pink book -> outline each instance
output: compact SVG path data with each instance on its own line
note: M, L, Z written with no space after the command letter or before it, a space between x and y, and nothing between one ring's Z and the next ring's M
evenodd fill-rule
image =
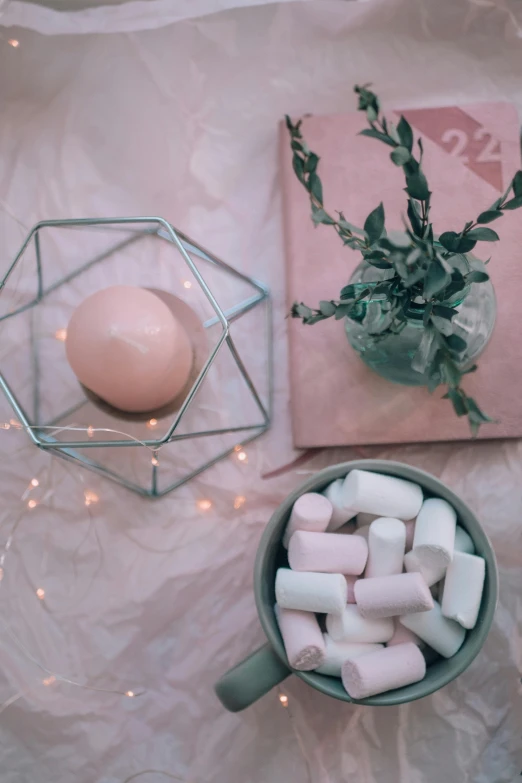
M289 318L291 405L294 444L297 448L466 439L470 437L467 419L457 418L441 386L431 396L425 388L399 386L381 378L368 369L347 342L342 323L329 320L308 326ZM520 129L516 110L508 103L485 104L403 111L417 136L423 136L425 153L423 165L432 193L432 217L436 234L449 230L461 231L463 224L489 207L506 189L515 171L520 168ZM522 437L522 340L521 335L522 263L520 212L506 212L494 225L501 238L497 243L478 243L473 253L484 260L491 256L488 271L496 291L498 310L493 337L478 361L479 371L464 378L463 386L485 411L500 423L482 425L479 438ZM356 135L367 126L363 112L337 116L307 117L302 124L303 135L312 150L321 157L318 172L323 182L325 208L344 212L347 221L362 226L368 213L383 200L388 230L401 229L407 204L402 170L391 163L387 146L375 140ZM313 227L307 193L293 174L287 130L281 127L281 144L288 308L296 300L315 307L321 299L336 299L360 259L360 254L342 245L331 226ZM398 122L400 114L386 113L393 122Z

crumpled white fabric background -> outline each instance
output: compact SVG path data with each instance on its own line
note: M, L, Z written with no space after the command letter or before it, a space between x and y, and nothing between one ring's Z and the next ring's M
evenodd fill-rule
M335 112L353 108L352 84L371 80L387 104L404 107L507 98L522 108L522 41L517 36L516 3L403 0L374 0L363 4L324 0L243 7L157 29L104 35L52 36L14 28L3 31L0 43L0 260L4 269L28 227L39 219L91 215L160 213L237 266L268 282L274 295L276 348L275 419L271 433L247 448L248 464L226 459L180 493L156 502L144 501L96 477L47 460L17 430L2 432L2 542L17 519L22 519L5 565L0 616L2 783L121 783L130 779L153 783L171 779L199 783L438 783L445 781L512 783L520 774L522 627L521 571L522 451L519 441L363 449L356 454L404 460L439 475L468 501L486 525L498 556L501 578L500 600L494 627L481 655L458 681L423 701L392 709L353 708L326 698L293 677L282 685L290 704L285 710L274 691L242 715L226 714L211 690L220 673L263 641L252 595L252 569L257 540L275 505L311 471L355 455L354 449L313 452L296 464L289 433L283 261L276 128L283 113ZM62 675L104 687L147 692L134 700L60 684L42 685L46 675L15 645L5 626L21 640L32 657ZM20 499L34 475L40 476L39 506L29 513ZM87 510L82 503L85 486L98 493L101 501ZM4 18L10 25L21 3L12 3ZM202 497L213 501L205 513L195 504ZM34 590L44 584L47 600L38 602ZM2 399L0 417L8 421L11 413ZM233 509L237 495L247 498L241 510ZM21 42L16 50L6 43L13 36ZM72 18L64 19L64 32L71 32Z

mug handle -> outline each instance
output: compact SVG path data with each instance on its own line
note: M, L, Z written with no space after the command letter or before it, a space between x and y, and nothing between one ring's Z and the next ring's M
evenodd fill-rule
M270 644L266 643L223 675L215 685L215 692L224 707L231 712L241 711L252 704L289 676L292 672L276 653Z

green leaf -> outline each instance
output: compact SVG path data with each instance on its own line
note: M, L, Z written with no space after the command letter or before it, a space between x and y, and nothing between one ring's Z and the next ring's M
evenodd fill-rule
M496 421L482 411L473 398L467 396L467 401L468 411L471 417L477 421L483 423Z
M466 281L470 283L480 283L485 282L489 279L489 275L483 271L474 270L469 273L466 277Z
M353 308L353 304L342 304L336 306L335 320L339 320L345 317L349 317L351 313Z
M417 172L406 177L406 190L409 196L418 200L428 200L430 193L426 178L420 168Z
M319 308L322 314L328 318L334 315L336 311L336 306L333 302L329 301L321 300L319 303Z
M480 227L472 230L467 233L466 238L471 240L480 241L486 241L490 242L499 240L498 234L493 230L489 228L485 227ZM466 251L461 251L462 252L468 252Z
M347 221L346 220L343 213L339 211L339 218L338 223L341 229L346 230L359 235L364 235L364 230L357 226Z
M437 316L451 321L452 318L459 313L457 309L438 304L435 304L433 308L433 313Z
M293 156L292 163L294 171L299 180L305 185L304 170L304 161L299 155L295 154Z
M444 248L453 253L465 253L470 251L475 247L476 239L470 238L473 231L467 235L462 237L454 231L449 231L440 235L439 240L440 244L442 244ZM491 231L491 229L476 229L476 231Z
M412 199L408 199L407 214L413 231L418 237L422 237L423 233L421 218L417 210L415 203Z
M312 219L315 225L322 223L328 225L332 225L335 221L321 208L312 203Z
M356 288L354 284L350 284L345 286L341 290L340 295L340 299L343 300L354 299L356 295Z
M455 333L446 338L446 342L450 349L456 353L460 353L466 349L467 345L466 341Z
M318 163L320 159L316 154L311 152L305 161L304 168L305 173L315 173Z
M384 208L382 202L381 202L378 207L369 214L364 223L364 229L368 237L370 244L372 244L378 240L382 235L384 229L385 217Z
M476 223L482 224L489 223L497 219L503 215L502 211L498 210L488 210L481 213L478 217Z
M522 170L518 170L515 175L512 182L512 186L515 197L522 197Z
M390 153L390 157L392 161L398 166L402 166L409 161L410 157L410 153L408 149L403 146L399 146Z
M300 303L294 302L291 309L290 315L295 318L297 317L302 318L309 318L313 315L313 311L307 306L303 304L305 303Z
M505 203L502 207L502 209L513 210L518 208L522 206L522 196L519 196L512 199Z
M466 403L466 398L463 394L459 389L450 388L444 398L449 398L453 405L456 414L460 417L466 415L468 411Z
M368 120L371 123L376 121L378 117L378 113L374 107L374 106L371 105L367 107L366 112Z
M451 281L451 277L438 260L433 260L430 265L424 280L424 286L423 295L425 299L429 300L448 285Z
M397 126L397 132L401 141L401 144L411 153L413 145L413 133L412 129L410 125L403 115L401 117Z
M366 136L368 137L377 139L390 146L395 147L395 142L390 138L386 135L372 128L373 129L365 129L361 131L358 135Z
M323 200L322 185L319 177L316 173L312 172L309 176L307 186L309 191L322 206Z
M451 336L453 331L453 327L450 321L444 318L439 317L435 315L432 315L431 320L437 331L446 337Z

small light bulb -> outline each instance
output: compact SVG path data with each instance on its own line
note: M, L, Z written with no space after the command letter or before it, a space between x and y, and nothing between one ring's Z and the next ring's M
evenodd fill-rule
M61 329L56 330L55 335L54 335L57 340L63 342L65 342L67 338L67 329L63 328L59 328Z
M97 494L89 490L85 490L84 494L85 502L86 507L92 503L94 503L98 502L99 498Z
M55 683L56 681L56 677L53 675L52 675L47 678L43 679L43 681L42 682L44 686L49 686Z
M159 465L159 461L158 460L154 455L151 460L152 465L154 466L158 466Z
M20 44L18 40L16 39L9 39L8 42L8 44L14 48L18 48Z
M234 450L236 453L242 451L242 447L243 448L241 444L239 444L234 447Z
M36 590L36 594L39 599L42 600L45 598L45 591L43 588L39 588Z
M287 707L288 705L288 697L284 694L280 694L279 699L283 707Z
M94 434L94 429L90 424L87 428L87 434L89 438L92 438Z
M11 426L11 424L6 422L4 423L2 423L1 428L5 430L9 430Z
M202 499L197 502L197 506L200 510L205 511L209 510L212 506L212 502L210 500L206 499Z
M135 693L132 691L130 690L125 693L125 695L130 698L131 698L135 696Z
M16 428L14 429L19 429L23 426L21 424L18 420L12 419L10 419L9 423L11 427Z
M147 426L151 428L153 428L157 426L158 422L158 420L154 418L151 418L149 421Z
M30 509L34 509L38 504L36 500L32 499L30 499L27 504L28 508Z
M32 487L38 487L39 485L39 481L37 478L33 478L30 483Z
M240 508L245 504L246 498L243 496L237 496L234 501L234 507L236 510Z
M246 452L242 451L240 451L237 455L238 460L242 462L246 462L247 460L247 456Z
M190 282L191 281L185 280L183 284L183 285L185 289L189 289L192 287L192 283Z

